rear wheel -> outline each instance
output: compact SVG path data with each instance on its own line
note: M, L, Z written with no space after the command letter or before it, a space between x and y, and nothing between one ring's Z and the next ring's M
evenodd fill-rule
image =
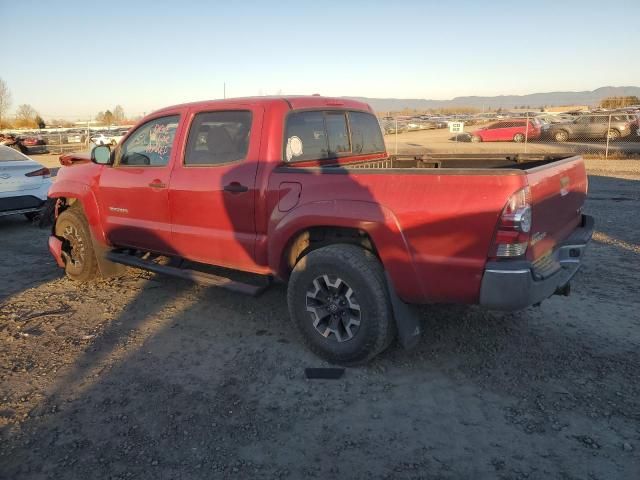
M553 133L553 137L555 141L560 142L564 142L568 140L569 136L567 132L563 130L560 130Z
M339 244L325 247L312 251L297 263L291 275L288 288L288 302L291 318L310 350L332 363L352 365L366 362L384 350L395 337L395 326L382 265L372 253L354 245Z
M614 129L609 129L606 136L610 141L613 141L618 140L621 136L620 132L618 130Z
M80 210L75 208L70 208L61 213L56 222L55 229L56 235L62 239L63 243L62 250L62 254L65 260L65 272L67 276L73 280L80 281L88 281L95 277L97 272L97 262L89 229L86 219Z
M525 135L521 133L518 133L514 135L513 140L514 142L521 143L525 141Z
M479 143L482 142L482 138L480 136L476 135L472 135L471 138L471 142L475 143Z

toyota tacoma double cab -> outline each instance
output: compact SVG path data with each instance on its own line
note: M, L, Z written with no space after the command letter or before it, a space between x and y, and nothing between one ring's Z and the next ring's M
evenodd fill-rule
M588 186L583 160L578 156L562 157L487 155L387 155L378 120L367 104L342 98L304 97L227 99L167 107L142 119L112 151L108 146L96 146L91 153L62 155L62 166L49 194L56 201L55 220L48 248L69 278L86 283L97 275L119 275L126 265L257 295L273 281L287 282L289 314L309 349L331 362L350 365L366 362L389 346L397 334L403 346L412 347L421 333L420 320L408 304L447 303L480 304L488 308L513 311L538 303L555 294L568 294L570 280L577 271L593 231L593 219L582 213Z

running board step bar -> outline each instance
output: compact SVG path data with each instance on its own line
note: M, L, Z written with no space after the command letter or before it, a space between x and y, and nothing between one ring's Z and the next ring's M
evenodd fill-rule
M228 290L252 296L257 296L264 292L270 285L270 277L264 285L257 286L233 280L229 278L195 270L163 265L156 263L152 261L143 259L134 255L117 251L110 251L105 254L106 259L113 262L154 272L178 277L196 282L197 283L212 286L222 287Z

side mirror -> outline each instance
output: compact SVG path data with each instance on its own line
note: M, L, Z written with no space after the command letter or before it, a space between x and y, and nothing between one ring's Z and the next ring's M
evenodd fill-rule
M91 152L91 161L97 164L104 165L111 165L111 151L109 147L105 145L100 145L93 148Z

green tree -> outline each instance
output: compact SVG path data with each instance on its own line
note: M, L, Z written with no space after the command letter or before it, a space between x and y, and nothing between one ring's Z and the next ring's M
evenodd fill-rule
M46 124L44 120L40 115L36 115L35 119L35 123L36 123L38 128L41 129L42 129L46 128Z

